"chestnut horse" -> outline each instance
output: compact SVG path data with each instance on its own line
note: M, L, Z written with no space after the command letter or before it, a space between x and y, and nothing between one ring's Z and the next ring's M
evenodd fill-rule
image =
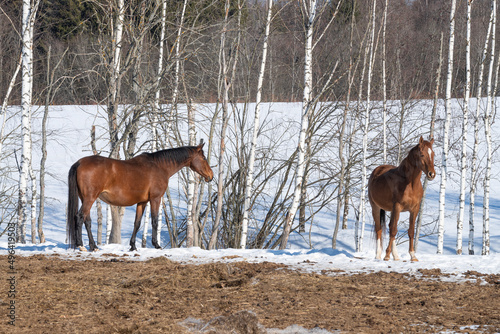
M152 243L155 248L160 248L157 239L158 215L161 199L167 188L169 178L184 167L189 167L203 177L208 182L212 180L213 173L203 153L203 140L200 145L182 147L164 150L152 153L145 153L128 160L117 160L96 155L85 157L77 161L70 169L68 179L69 186L68 203L68 239L70 247L85 250L82 240L82 225L85 224L89 240L90 251L98 250L91 232L90 210L97 197L109 204L117 206L131 206L137 204L133 233L130 242L130 251L136 250L135 241L140 225L142 216L147 203L151 203L152 235ZM82 206L78 211L78 197L82 202Z
M415 221L419 211L421 200L423 196L423 189L421 181L421 175L423 171L428 180L433 180L436 175L434 165L434 152L432 148L434 140L426 141L420 136L419 144L412 148L406 158L402 161L398 167L391 165L381 165L374 169L369 179L368 186L368 196L372 209L372 213L375 224L375 228L377 244L376 259L381 259L382 247L382 229L385 223L385 211L391 211L390 224L389 222L390 238L384 259L389 261L391 252L395 261L400 259L397 252L395 239L397 232L397 225L400 213L409 211L410 214L408 234L409 238L409 252L411 257L411 261L418 261L415 255L414 245Z

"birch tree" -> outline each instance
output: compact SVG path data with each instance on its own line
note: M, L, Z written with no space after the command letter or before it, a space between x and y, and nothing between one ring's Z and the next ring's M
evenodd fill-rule
M445 34L441 33L439 57L438 66L436 72L436 76L435 85L433 106L431 114L431 118L429 134L430 138L434 137L436 115L439 95L441 78L443 58L443 43L444 35ZM428 179L424 177L423 190L423 194L422 199L420 205L419 212L416 224L416 228L414 246L416 252L418 244L422 223L422 218L424 210L425 202L425 196L427 188L428 183Z
M352 86L354 81L353 58L353 47L354 27L356 7L357 2L353 0L351 12L352 11L350 31L349 57L348 78L347 77L348 84L347 96L342 119L341 127L338 140L339 146L340 171L337 200L336 219L332 240L332 249L336 249L337 238L340 225L340 219L342 207L343 196L347 199L348 187L346 183L346 177L347 171L344 154L344 138L350 110L350 103ZM346 220L346 216L344 213L344 221ZM346 207L347 203L345 203Z
M20 161L19 190L18 220L17 231L17 242L25 243L27 214L27 193L28 179L31 166L31 123L33 76L33 33L37 4L30 0L23 0L22 15L22 88L21 102L22 108L21 124L22 146L22 153Z
M226 133L229 119L229 91L235 79L236 67L238 60L239 48L241 29L241 13L242 5L241 0L238 1L238 34L235 47L235 52L231 52L230 59L227 59L225 48L228 29L228 23L230 4L230 0L226 0L225 5L225 12L223 29L221 35L220 53L219 54L220 71L222 98L222 112L219 153L218 168L217 201L216 215L208 248L213 250L216 245L218 231L222 214L223 196L224 170L223 166L224 162ZM229 68L232 59L232 73Z
M286 215L280 242L280 249L286 248L291 229L299 204L304 184L304 178L307 162L307 140L309 129L309 119L311 118L315 101L312 94L313 84L313 73L312 69L313 61L313 51L315 47L325 34L327 30L334 20L339 10L340 2L338 3L336 8L330 19L316 40L314 42L314 27L318 11L316 0L305 0L301 2L303 11L305 18L305 39L304 50L305 54L304 61L304 82L302 106L301 125L297 149L297 166L295 172L295 185L291 204ZM325 87L328 86L336 67L334 65L334 69L328 79ZM321 12L326 8L324 3L319 11Z
M456 254L462 254L463 225L465 209L465 194L466 182L467 160L467 144L468 122L470 87L470 52L471 30L471 18L472 0L467 0L467 12L466 35L466 79L464 95L464 99L462 131L461 169L459 204L459 210L457 222L457 237Z
M112 41L112 50L113 56L111 66L111 71L109 88L108 115L108 124L110 135L110 146L111 151L110 156L115 159L119 157L117 113L120 83L121 61L121 56L123 29L125 10L124 0L118 0L117 9L116 25L114 29L114 35ZM109 243L121 243L121 218L123 215L123 209L115 206L111 206L110 210L112 217L112 224L109 239Z
M309 125L308 123L312 109L311 107L312 97L312 60L313 42L314 22L316 18L316 0L302 0L303 10L306 16L305 29L306 27L305 46L304 77L304 83L302 107L301 127L299 136L297 166L295 174L295 188L291 205L287 214L281 239L280 249L285 249L287 244L289 235L291 230L291 226L298 208L303 180L304 170L306 163L305 155L306 147L306 135Z
M189 168L188 175L188 180L187 203L187 243L188 247L199 246L199 233L195 233L195 228L194 224L196 223L193 218L194 206L195 201L194 199L195 189L195 185L196 181L194 172ZM195 115L195 111L191 103L187 102L188 116L188 129L189 145L194 146L196 142Z
M253 126L252 137L250 145L250 149L248 167L245 186L245 197L243 213L241 238L240 241L240 248L245 249L247 241L249 215L253 181L255 158L255 153L260 121L260 112L262 97L262 90L266 64L267 58L268 43L272 14L272 8L273 0L267 0L267 14L265 31L262 50L262 59L258 78L255 108L255 112Z
M490 182L491 178L492 158L491 122L492 118L491 111L493 107L492 103L494 103L492 93L492 82L495 59L495 48L496 26L496 0L492 0L492 25L491 42L490 61L488 74L487 91L487 102L485 110L484 121L485 137L487 146L486 167L484 182L483 216L482 250L482 255L489 255L490 251L489 223L490 219L489 210Z
M445 199L447 175L447 168L449 144L449 131L451 119L451 95L452 85L453 63L454 44L455 32L455 18L456 0L452 0L450 15L450 32L448 54L448 66L446 86L445 107L446 117L443 132L443 147L441 173L441 180L439 202L439 216L438 235L437 254L443 254L444 232L445 206Z
M383 32L382 55L382 81L383 89L382 87L383 93L383 125L382 123L383 131L383 160L385 165L387 162L387 90L386 67L386 36L387 18L388 4L388 0L385 0L385 3L383 17Z
M371 104L370 100L371 88L371 83L373 64L375 41L376 0L374 0L372 6L371 29L371 37L366 49L370 49L369 56L367 86L367 93L364 124L363 131L363 146L362 169L362 177L360 195L360 200L358 214L356 221L356 229L355 233L356 245L356 251L362 251L362 247L365 221L365 210L366 194L365 190L367 181L367 158L368 136L370 114ZM361 229L358 223L361 215Z
M492 29L494 12L492 11L491 13L481 59L478 76L476 112L474 119L474 142L472 151L470 184L469 197L470 204L469 205L469 235L468 250L470 255L474 255L474 228L475 200L478 167L477 165L479 146L479 130L480 108L482 96L483 86L484 67L487 56L488 48Z
M154 106L151 125L152 127L152 150L155 151L159 150L160 144L158 131L159 125L159 114L161 111L160 101L161 81L163 75L164 59L164 49L166 29L166 13L167 5L166 0L162 0L161 21L160 40L158 62L158 70L156 80L156 85L154 102ZM147 238L149 222L150 206L149 201L145 209L145 214L141 247L145 248L147 244ZM162 210L159 210L158 215L159 225L162 220L161 216ZM162 229L158 228L158 233L160 233ZM160 236L158 235L156 240L160 240ZM163 203L163 197L160 202Z

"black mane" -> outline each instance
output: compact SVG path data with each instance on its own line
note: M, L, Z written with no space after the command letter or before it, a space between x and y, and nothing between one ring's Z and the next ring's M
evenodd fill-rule
M195 148L196 147L190 146L183 146L185 147L172 148L150 153L145 153L155 161L160 162L169 162L182 163L189 159Z

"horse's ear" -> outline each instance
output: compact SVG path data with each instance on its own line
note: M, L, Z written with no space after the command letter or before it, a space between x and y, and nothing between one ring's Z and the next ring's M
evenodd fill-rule
M419 144L422 145L424 141L423 137L421 136L419 140Z
M430 143L432 146L434 142L434 138L432 137L429 142L430 142Z
M204 145L204 143L203 139L200 139L200 143L197 147L199 151L200 150L201 151Z

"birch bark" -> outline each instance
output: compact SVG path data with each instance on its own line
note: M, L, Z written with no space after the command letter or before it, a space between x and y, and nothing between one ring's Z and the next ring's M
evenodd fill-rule
M430 127L430 138L434 138L435 122L438 102L440 87L443 58L443 33L441 33L441 39L439 57L439 62L436 75L436 83L434 95L433 110L432 108ZM424 209L425 201L425 196L428 183L428 179L425 177L423 187L423 196L420 205L418 217L416 224L416 228L414 245L415 251L417 250L420 233L422 225L422 218Z
M117 116L118 100L118 95L120 83L119 79L120 75L121 61L120 62L122 44L123 28L125 12L124 0L118 0L117 14L115 33L113 41L113 57L110 81L110 101L108 101L108 119L110 135L111 154L109 155L113 158L119 158L118 132ZM109 243L121 243L121 218L123 214L123 209L115 206L110 206L112 224L109 239Z
M468 122L470 87L470 49L471 27L471 13L472 1L467 1L466 48L466 79L464 97L464 103L462 131L462 141L461 164L461 170L459 204L459 210L457 222L457 235L456 254L462 254L463 225L465 210L465 192L466 182L467 160L467 144Z
M469 210L469 235L468 250L470 255L474 255L474 232L475 196L476 192L477 172L478 167L477 165L479 146L479 129L480 109L483 86L483 80L485 61L486 60L491 33L494 14L492 10L490 17L489 23L482 54L478 77L477 94L476 111L474 119L474 143L472 152L471 167L470 186L469 195L470 199Z
M296 174L296 180L292 203L285 220L283 233L281 238L280 249L285 249L287 244L289 235L291 230L291 226L298 208L303 180L304 173L304 169L306 162L305 155L306 147L306 134L309 126L308 122L311 111L312 69L312 52L314 24L316 16L316 0L303 1L304 6L304 10L307 16L306 26L305 51L304 80L303 101L302 110L301 127L298 145L298 156Z
M446 86L445 106L446 114L446 118L443 133L443 151L442 156L441 179L439 202L438 242L437 247L437 254L443 254L444 232L445 206L446 183L447 179L447 168L449 144L449 131L451 119L451 93L452 85L453 63L454 44L455 34L455 18L456 0L452 0L450 15L450 33L448 55L448 68Z
M242 231L240 241L240 248L245 249L248 235L248 226L250 206L253 182L255 158L255 153L260 122L260 112L262 96L262 90L266 64L267 58L268 43L272 14L272 8L273 0L268 0L267 5L268 5L265 31L262 50L262 59L259 74L257 87L255 111L250 152L245 190L245 197L242 224Z
M365 211L367 174L367 158L368 136L369 125L371 104L370 100L372 71L373 66L375 33L375 26L376 0L374 0L372 6L372 17L371 36L369 45L370 55L368 67L367 88L367 94L364 125L363 140L362 174L361 189L359 209L359 214L356 220L356 252L362 251L364 233L365 223ZM361 216L361 228L359 225L359 216Z
M23 0L22 17L22 92L21 99L22 109L21 124L22 146L22 152L20 165L19 192L18 220L17 231L17 242L25 243L27 214L27 186L31 161L31 123L32 101L33 73L33 35L34 23L36 11L33 2L29 0Z
M490 251L490 236L489 226L490 220L489 207L490 185L492 162L491 119L492 118L491 111L494 102L492 94L492 82L495 59L495 48L496 26L496 0L492 0L492 24L491 43L490 60L487 87L487 104L485 110L484 122L485 126L485 136L487 147L486 172L484 182L483 216L482 248L482 255L489 255Z
M229 77L229 67L231 59L227 60L226 55L225 46L228 29L228 20L230 5L230 1L226 0L225 7L225 14L224 25L221 37L220 54L219 58L222 83L222 122L220 139L219 156L218 167L219 165L217 191L217 202L216 215L213 228L208 247L210 249L214 249L216 246L218 231L222 214L223 196L224 170L223 166L224 162L226 133L229 119L229 91L234 80L236 72L236 67L238 60L239 49L241 34L241 21L242 5L240 1L238 1L238 35L235 48L231 77Z

